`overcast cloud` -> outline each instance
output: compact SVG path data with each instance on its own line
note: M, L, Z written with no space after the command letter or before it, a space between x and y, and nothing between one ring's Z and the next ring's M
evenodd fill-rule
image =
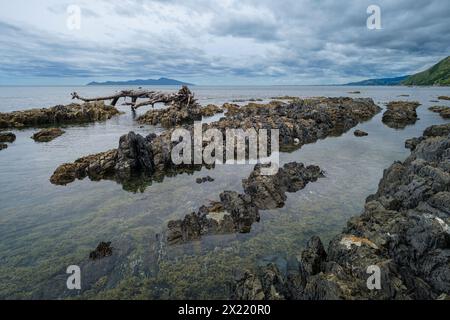
M124 0L120 1L58 0L0 0L0 84L82 84L94 80L121 80L139 78L155 78L163 76L200 84L320 84L341 83L369 78L397 76L420 71L450 54L450 0L380 1L352 0L348 1L314 0L181 0ZM367 8L371 3L381 7L381 30L370 30L366 28ZM66 25L68 5L78 5L81 9L81 30L69 30Z

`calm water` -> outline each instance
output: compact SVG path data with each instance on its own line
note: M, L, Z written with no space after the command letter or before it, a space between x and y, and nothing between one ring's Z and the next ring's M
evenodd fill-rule
M391 100L416 100L422 103L418 110L420 121L399 131L382 125L380 113L371 120L355 127L370 133L366 138L355 138L352 130L342 136L329 138L304 146L298 151L281 155L281 162L297 161L319 165L326 173L326 177L293 194L289 194L285 208L261 212L261 222L254 225L251 233L206 237L200 241L178 246L168 246L156 236L163 232L169 220L180 218L211 200L216 200L223 190L242 190L241 179L247 177L251 170L250 166L218 166L214 169L179 175L151 185L140 193L129 192L113 181L77 181L65 187L51 185L48 179L59 164L73 161L79 157L117 147L119 137L132 130L144 134L162 131L157 127L136 125L127 107L119 107L125 114L101 123L66 127L66 134L48 143L35 143L30 137L37 129L15 130L18 139L0 154L0 298L142 298L147 299L170 298L226 298L236 272L273 260L283 267L287 256L299 253L305 242L311 235L320 235L326 242L344 226L348 218L361 212L366 197L375 191L384 169L396 160L403 160L410 152L404 148L404 139L420 135L428 125L445 122L438 115L427 110L430 105L450 105L449 101L431 102L441 95L450 95L450 90L445 88L280 86L264 87L191 87L201 104L220 104L236 99L263 98L284 95L307 97L314 96L339 96L370 97L381 106ZM70 92L75 91L86 96L108 94L120 87L0 87L0 112L70 103ZM82 293L66 290L66 267L78 264L82 270ZM91 263L87 257L100 241L112 241L114 256ZM197 185L195 179L207 175L214 177L215 182ZM347 94L356 90L362 91L360 95ZM156 89L173 90L178 88L164 87ZM410 97L398 97L404 93Z

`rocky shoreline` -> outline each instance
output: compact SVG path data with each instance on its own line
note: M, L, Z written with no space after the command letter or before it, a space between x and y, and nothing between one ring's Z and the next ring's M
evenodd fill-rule
M248 270L237 279L233 298L242 299L308 299L312 300L333 299L449 299L450 295L450 209L450 124L428 127L422 137L414 139L411 155L403 162L396 162L386 169L380 182L377 193L368 197L362 215L349 220L342 233L333 238L326 251L319 237L312 237L303 252L296 258L292 259L284 271L275 264L270 264L255 270ZM380 271L380 288L368 287L369 278L375 269Z
M381 110L371 99L365 98L352 99L348 98L316 98L312 99L297 100L291 104L275 103L261 105L253 103L243 107L227 108L227 113L220 120L207 124L202 125L203 131L213 128L222 132L225 141L225 130L232 128L253 129L279 129L279 143L281 148L300 148L303 144L311 143L329 136L342 134L358 124L371 118ZM118 148L105 152L81 158L72 163L64 164L57 168L50 180L53 184L62 185L87 177L93 180L106 179L113 179L119 182L130 180L137 176L144 176L148 178L159 177L182 170L194 170L202 166L186 164L176 165L171 161L171 150L179 143L171 141L172 134L175 128L171 128L158 136L151 134L146 137L131 132L121 137ZM193 133L193 125L182 125L184 129ZM192 140L195 135L191 134Z
M0 129L13 128L18 129L28 127L36 127L54 125L69 124L86 123L106 120L121 113L115 107L106 105L102 102L96 102L94 103L73 104L65 105L59 105L49 108L34 109L19 111L15 111L8 113L0 113Z

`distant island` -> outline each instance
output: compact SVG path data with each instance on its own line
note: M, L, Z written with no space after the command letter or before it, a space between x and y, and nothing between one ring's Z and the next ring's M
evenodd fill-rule
M358 85L362 86L367 85L378 85L382 86L403 85L428 86L450 86L450 56L448 56L430 68L422 72L413 75L390 78L372 79L349 83L344 85Z
M127 86L136 85L188 85L193 86L194 84L184 82L173 79L171 79L162 77L158 79L140 79L125 81L117 81L95 82L91 82L86 85L89 86L98 86L119 85Z

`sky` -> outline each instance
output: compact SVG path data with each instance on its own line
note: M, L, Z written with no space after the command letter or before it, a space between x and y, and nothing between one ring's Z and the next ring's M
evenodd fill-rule
M401 76L424 70L450 54L450 0L440 0L239 0L125 0L117 1L95 0L0 0L0 85L66 85L85 84L91 81L143 79L166 77L202 85L306 85L337 84L372 78ZM371 4L380 7L380 29L368 29L366 20L373 14L366 11ZM80 15L78 20L76 13L78 7Z

